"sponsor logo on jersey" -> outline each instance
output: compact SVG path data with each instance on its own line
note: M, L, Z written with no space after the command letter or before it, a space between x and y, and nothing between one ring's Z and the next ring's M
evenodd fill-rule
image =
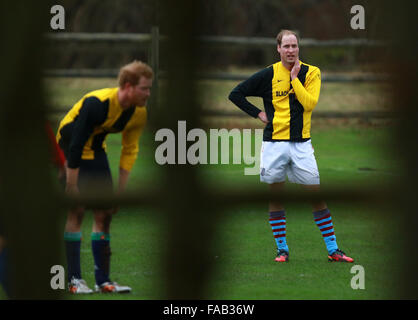
M285 90L287 91L276 91L276 97L280 96L284 96L288 95L289 91Z

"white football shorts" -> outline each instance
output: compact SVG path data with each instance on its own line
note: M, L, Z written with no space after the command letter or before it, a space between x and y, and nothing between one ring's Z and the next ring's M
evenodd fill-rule
M320 184L319 172L314 154L314 150L310 140L303 142L277 141L276 142L264 141L262 143L260 158L260 181L269 184L283 182L288 178L289 182L305 185L316 185Z

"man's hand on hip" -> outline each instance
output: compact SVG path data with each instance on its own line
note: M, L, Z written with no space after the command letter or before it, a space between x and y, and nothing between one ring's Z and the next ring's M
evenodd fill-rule
M258 115L258 117L263 123L267 124L269 122L267 117L266 113L262 111L262 113L261 111Z

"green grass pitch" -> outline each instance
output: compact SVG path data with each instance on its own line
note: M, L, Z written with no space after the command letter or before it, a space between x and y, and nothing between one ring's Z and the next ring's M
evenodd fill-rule
M399 243L394 242L392 235L397 226L392 215L368 204L328 203L332 214L338 245L355 259L355 263L365 267L365 289L353 290L350 285L353 275L350 271L353 264L328 263L324 242L313 220L310 205L303 203L286 203L287 217L287 234L290 251L290 262L280 265L274 262L275 244L268 221L267 204L243 205L223 211L213 248L210 252L214 265L211 281L207 285L207 299L220 299L396 299L398 287L396 279L401 271L396 263L398 250L394 250ZM152 208L140 207L120 210L113 220L111 230L112 259L111 264L111 279L133 287L133 293L125 295L110 295L96 294L74 298L81 299L159 299L164 295L163 270L169 263L162 255L164 242L161 222ZM334 128L314 132L313 142L323 185L353 185L379 181L388 184L395 175L396 161L383 152L383 147L392 133L386 128ZM201 180L208 187L215 187L219 178L223 178L225 188L253 188L257 190L266 189L266 185L259 183L258 176L243 176L244 165L202 165ZM153 135L147 131L141 142L140 156L134 168L129 186L131 190L158 183L159 167L154 161ZM83 225L82 264L83 276L91 287L94 283L93 260L90 247L91 215L87 214ZM120 148L118 136L110 136L108 140L109 156L115 180L118 166ZM358 170L366 167L373 170ZM289 184L288 188L299 188Z
M328 263L325 246L313 219L310 206L304 203L286 203L288 244L290 248L290 262L280 265L274 262L275 244L268 220L267 204L246 204L225 210L221 208L222 217L216 230L216 242L210 254L214 262L214 267L211 281L207 284L207 299L396 299L399 288L397 282L401 268L397 262L397 254L401 254L401 237L393 236L399 233L400 223L391 212L382 211L371 204L356 205L349 202L327 202L332 214L338 245L355 259L355 263L365 267L365 290L353 290L349 284L353 276L350 272L351 264ZM389 126L379 127L339 126L331 123L312 122L312 142L317 160L323 189L337 187L373 186L376 182L389 185L399 174L399 160L389 153L388 143L394 134ZM163 270L170 262L163 258L164 235L158 211L149 207L123 208L114 216L111 228L112 259L111 264L111 279L132 287L133 293L125 295L111 295L95 294L88 296L63 296L69 299L158 299L164 296ZM318 110L326 111L345 110L384 110L388 105L375 94L379 86L372 84L324 84ZM200 182L208 188L220 188L219 180L225 190L244 190L267 191L267 185L259 183L259 176L244 176L244 165L199 165ZM140 152L129 182L129 189L141 191L151 187L157 187L162 168L154 161L155 144L153 133L146 129L140 144ZM65 110L75 102L74 98L96 88L115 85L114 80L104 79L91 80L49 79L47 83L51 104L57 109ZM203 105L204 109L239 111L225 98L236 82L203 82L200 86L208 96L204 101L208 101L209 105ZM90 240L92 215L87 212L83 226L83 239L81 255L83 275L90 287L94 287L94 271ZM116 184L120 151L120 135L110 135L107 140L110 163ZM208 126L214 128L231 127L231 120L218 118ZM254 124L254 120L248 118L241 127ZM288 184L286 188L298 190L298 186ZM56 121L61 115L56 114L51 117ZM66 265L63 251L62 264Z

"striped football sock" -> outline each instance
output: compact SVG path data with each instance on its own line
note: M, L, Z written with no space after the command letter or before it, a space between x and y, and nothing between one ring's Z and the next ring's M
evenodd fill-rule
M319 211L313 212L315 224L319 227L327 249L329 254L332 255L338 248L335 235L334 233L334 229L330 212L327 208Z
M283 209L282 211L278 211L272 212L269 213L270 217L269 220L277 246L278 250L285 250L286 252L290 252L289 251L286 240L286 221L285 212Z

